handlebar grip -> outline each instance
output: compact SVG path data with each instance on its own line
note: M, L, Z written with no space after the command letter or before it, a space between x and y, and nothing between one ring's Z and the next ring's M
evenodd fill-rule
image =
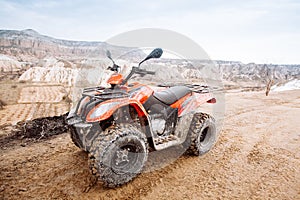
M149 71L141 69L135 69L135 73L143 75L149 74L154 75L155 73L156 72L150 71Z
M146 71L147 74L155 75L155 71Z

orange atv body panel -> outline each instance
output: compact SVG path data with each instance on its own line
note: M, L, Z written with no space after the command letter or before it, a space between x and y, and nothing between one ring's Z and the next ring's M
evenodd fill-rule
M117 85L121 84L124 79L123 80L123 75L118 73L115 73L111 75L111 77L107 80L107 84L108 83L112 85Z
M129 85L131 87L125 86L121 88L130 94L130 96L126 98L114 99L107 100L97 105L91 110L89 112L86 118L86 122L93 122L102 121L108 119L115 112L120 108L124 106L130 105L134 107L137 112L139 116L147 116L148 114L143 105L155 91L149 86L137 83L133 83ZM178 109L178 117L180 117L190 112L191 112L197 108L202 104L207 102L210 103L215 103L215 99L213 97L211 93L201 93L191 92L170 105L170 107ZM96 117L91 117L94 112L102 106L110 103L115 103L116 105L110 107L103 115ZM90 100L90 97L86 97L81 102L84 103ZM167 88L162 89L158 87L158 91L166 90ZM81 111L81 107L78 108L78 115Z
M143 116L147 113L140 102L135 99L131 99L125 98L126 99L121 99L117 100L118 104L108 110L102 115L98 117L94 118L91 118L92 113L93 113L103 105L112 102L116 102L116 100L110 100L106 101L103 103L99 104L92 109L87 116L86 119L87 122L93 122L102 121L108 119L115 111L124 106L130 105L134 107L136 110L139 116Z
M148 86L136 83L137 84L133 84L133 87L127 88L127 91L137 90L134 92L128 98L116 99L111 99L99 104L92 109L87 116L86 119L87 122L93 122L102 121L107 119L116 111L121 107L129 105L134 107L137 112L139 116L143 116L148 115L142 104L153 94L153 90L149 87ZM90 116L98 109L102 106L110 103L117 103L117 104L109 109L102 115L98 117L94 118Z
M187 95L178 101L171 105L171 107L174 106L178 106L175 108L178 108L178 116L180 117L188 113L189 113L198 108L203 104L207 102L210 103L215 103L215 99L213 97L211 93L197 93L193 92L190 96Z

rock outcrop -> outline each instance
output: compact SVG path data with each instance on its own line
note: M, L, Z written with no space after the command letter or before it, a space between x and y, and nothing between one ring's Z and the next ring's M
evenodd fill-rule
M106 50L109 49L113 55L120 55L136 48L123 47L111 45L105 42L93 42L75 41L63 40L57 39L42 35L35 31L31 29L21 31L11 30L0 30L0 53L15 56L18 60L35 62L48 56L57 57L66 59L73 58L79 58L96 57L101 58L105 57ZM135 52L135 56L144 56L144 53L140 51Z
M14 59L9 57L9 56L1 54L0 55L0 72L13 72L18 71L22 69L22 63L21 63Z
M252 63L246 64L233 62L233 63L228 62L226 63L220 62L216 62L221 72L223 79L232 81L236 82L240 81L244 81L263 82L264 80L271 79L280 81L284 81L294 79L300 79L300 65L285 65L263 64L258 64Z
M45 64L42 66L38 66L30 68L26 71L20 76L19 81L24 81L48 83L53 83L70 85L74 84L74 80L77 75L78 71L75 67L65 67L65 62L60 61L54 58L48 58L50 59L43 60L40 62ZM68 63L72 66L74 64Z
M141 50L133 51L133 48L115 46L102 42L90 42L61 40L42 35L33 30L29 29L24 31L6 30L0 30L0 63L1 79L11 72L17 72L12 78L21 76L18 80L25 81L55 83L71 85L75 83L84 85L95 84L105 84L109 72L105 70L111 63L105 54L106 50L110 50L114 58L126 52L130 52L127 56L121 57L122 61L115 61L121 66L127 65L121 70L124 74L128 73L132 65L146 56ZM266 84L270 79L274 80L274 84L287 82L291 80L300 80L300 65L286 65L258 64L252 63L246 64L236 61L221 61L195 60L191 61L171 59L158 59L144 64L148 70L157 71L156 76L151 78L147 75L142 79L150 81L166 81L170 80L177 81L205 79L220 80L236 83L244 82L253 83L254 87Z

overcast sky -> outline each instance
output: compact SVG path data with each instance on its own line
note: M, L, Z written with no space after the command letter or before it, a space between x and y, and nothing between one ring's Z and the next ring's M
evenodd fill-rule
M300 0L253 0L249 1L209 0L153 0L149 1L137 0L65 0L49 0L45 1L37 0L0 0L0 29L12 29L21 30L31 28L42 34L61 39L91 41L104 41L115 35L123 32L141 28L160 28L172 30L187 36L196 42L207 52L211 59L238 60L246 63L250 62L263 63L300 63Z

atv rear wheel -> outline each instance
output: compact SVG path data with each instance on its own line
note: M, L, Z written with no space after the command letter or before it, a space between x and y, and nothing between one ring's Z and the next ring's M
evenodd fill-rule
M92 145L89 155L90 171L91 169L92 174L96 175L99 180L103 181L104 185L108 187L114 187L119 186L131 180L140 173L143 168L148 156L148 148L145 135L132 125L128 124L119 124L121 125L113 126L108 128L101 134L96 137Z
M207 114L203 113L195 113L193 117L189 131L189 140L191 144L187 152L196 155L202 155L208 152L213 146L217 138L216 131L215 121L214 118Z

